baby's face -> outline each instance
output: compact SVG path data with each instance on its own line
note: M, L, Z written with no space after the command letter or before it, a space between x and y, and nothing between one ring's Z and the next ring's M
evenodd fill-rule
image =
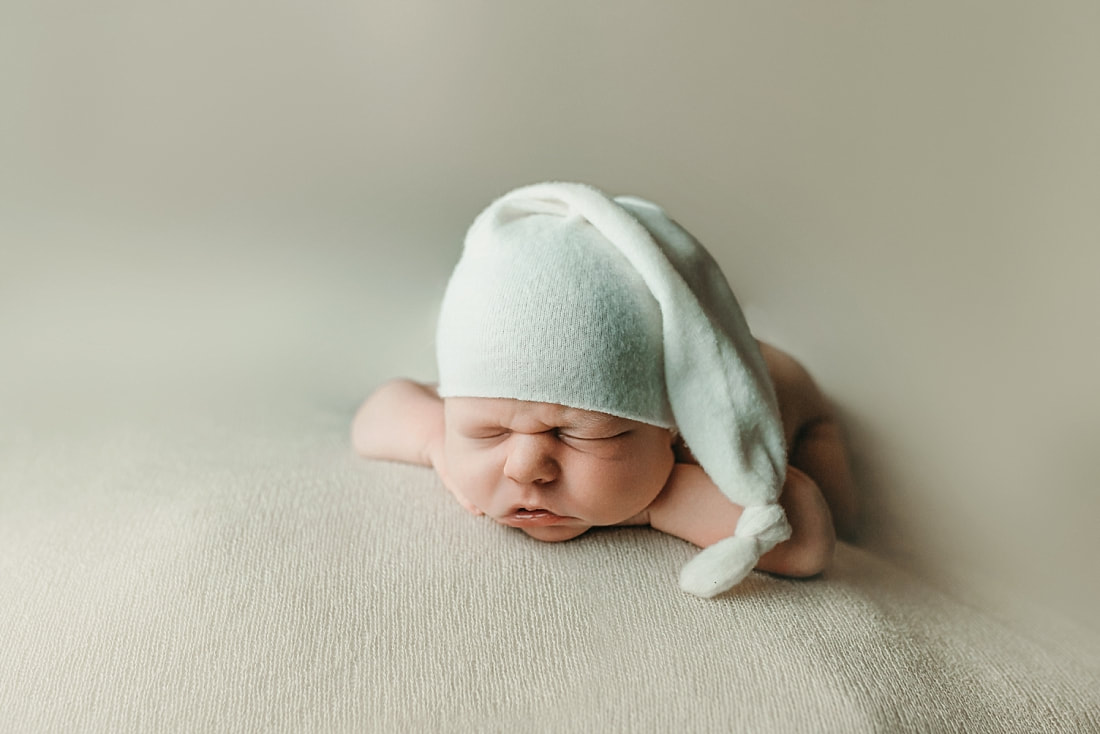
M611 525L625 521L648 507L662 490L673 468L672 435L668 430L640 422L558 405L505 399L471 398L447 398L445 402L447 471L453 484L476 506L499 523L520 528L537 539L551 541L572 539L594 526Z

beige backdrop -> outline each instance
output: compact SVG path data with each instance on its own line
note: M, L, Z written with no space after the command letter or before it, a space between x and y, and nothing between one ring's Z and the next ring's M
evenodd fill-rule
M1099 618L1097 456L1100 416L1097 268L1100 264L1100 6L1089 2L556 2L244 2L112 3L94 8L72 3L5 2L0 30L0 287L56 317L53 333L20 328L19 314L6 314L3 400L34 429L96 420L119 391L187 392L189 352L250 349L250 358L226 362L225 390L241 391L264 379L264 361L294 359L341 404L350 404L387 375L433 376L432 325L442 287L468 221L492 197L516 185L546 179L574 179L659 200L711 248L728 273L758 333L801 357L846 415L868 504L868 545L979 601L1028 597L1091 622ZM362 320L362 341L351 344L325 339L327 323ZM196 322L187 306L197 298L224 309L224 320ZM18 389L30 377L53 382L46 400ZM126 288L133 308L121 311L102 295ZM327 301L300 298L326 278ZM138 330L144 349L119 351Z

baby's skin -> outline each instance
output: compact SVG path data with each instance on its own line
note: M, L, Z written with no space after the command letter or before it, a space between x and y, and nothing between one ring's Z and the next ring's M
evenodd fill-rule
M705 547L731 535L743 510L719 490L672 431L632 420L553 404L490 398L440 398L432 386L398 378L384 384L363 403L352 424L352 442L357 453L365 457L432 466L444 485L469 512L521 530L541 541L568 541L597 526L646 525ZM776 388L788 449L788 470L780 499L792 528L792 537L762 556L757 569L802 578L820 573L830 562L837 535L847 538L855 533L857 514L856 495L841 434L829 406L805 369L786 353L763 343L759 344Z

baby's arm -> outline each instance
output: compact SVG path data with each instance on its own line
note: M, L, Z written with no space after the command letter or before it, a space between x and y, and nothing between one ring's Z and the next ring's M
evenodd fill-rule
M648 509L649 523L654 528L689 541L701 547L706 547L730 535L742 512L742 507L732 503L698 465L677 463L664 489ZM784 575L802 577L815 575L823 571L831 559L835 544L835 533L829 509L819 489L810 477L793 467L789 467L780 500L792 527L792 536L761 557L756 569Z
M444 484L467 510L478 515L483 514L453 487L446 472L443 452L444 438L444 406L434 387L405 379L394 379L382 385L360 407L352 423L352 442L355 452L364 457L395 461L433 467Z
M434 445L443 443L443 403L432 387L404 379L395 379L384 384L368 397L356 414L352 426L352 441L355 451L363 457L388 460L428 466L432 464L430 455Z

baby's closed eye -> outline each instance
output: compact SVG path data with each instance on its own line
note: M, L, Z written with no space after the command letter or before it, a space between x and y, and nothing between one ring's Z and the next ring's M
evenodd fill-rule
M634 455L634 447L635 443L632 439L632 432L628 430L623 432L599 434L558 432L558 440L564 448L575 452L610 460L616 460L625 459Z
M482 441L489 441L507 438L511 433L510 431L501 429L489 430L466 432L462 434L465 438Z
M625 437L630 433L630 430L610 433L599 433L595 434L578 431L558 430L557 434L559 438L582 441L587 441L591 442L598 441L607 441Z

